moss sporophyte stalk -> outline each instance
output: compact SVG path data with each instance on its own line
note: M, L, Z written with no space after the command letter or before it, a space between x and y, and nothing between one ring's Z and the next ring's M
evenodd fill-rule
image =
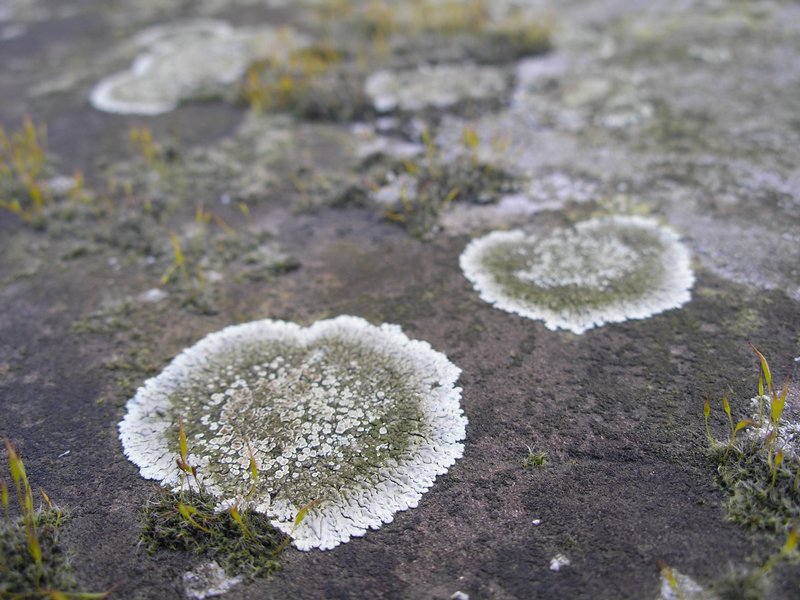
M467 420L460 409L460 388L454 387L460 370L426 343L408 339L396 325L374 326L359 318L343 316L304 328L289 322L266 320L226 328L208 336L178 356L160 375L147 381L128 404L126 417L120 424L120 435L126 455L138 466L144 477L160 480L166 487L179 488L183 472L175 467L176 457L195 468L205 490L215 498L219 510L245 506L270 517L275 526L292 537L297 549L330 548L392 520L395 512L415 507L423 493L462 455ZM188 452L183 460L180 430L184 432Z

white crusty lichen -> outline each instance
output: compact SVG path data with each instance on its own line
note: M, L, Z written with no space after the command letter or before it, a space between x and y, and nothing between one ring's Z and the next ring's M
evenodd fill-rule
M328 549L391 521L396 512L415 507L424 492L462 456L467 421L460 407L461 390L454 385L461 371L426 342L408 339L396 325L373 326L361 318L343 316L304 328L292 323L268 319L230 327L209 335L180 354L159 375L147 381L127 404L127 414L119 426L123 450L144 476L175 489L181 482L175 459L179 452L178 419L182 419L190 452L188 463L197 467L205 489L219 499L219 509L242 503L271 517L275 526L291 536L299 550ZM251 449L257 466L256 481L251 480L249 456ZM312 502L312 507L296 527L296 516Z
M460 257L461 268L483 299L500 309L541 321L550 329L564 329L580 334L593 327L633 319L643 319L688 302L694 281L689 252L672 230L661 226L653 219L633 216L611 216L584 221L571 228L559 229L543 234L528 233L521 230L493 232L470 243Z
M688 576L676 570L669 567L664 567L661 573L660 594L657 600L718 600L718 596L705 589Z
M551 571L558 572L564 567L571 565L571 560L563 554L558 554L551 559L549 567Z
M100 111L125 114L157 115L174 110L182 100L219 94L224 87L237 81L255 58L284 55L302 43L302 39L291 31L265 27L236 29L224 21L197 19L148 28L132 39L132 46L138 54L130 68L106 77L95 86L90 97L92 105Z
M498 97L506 92L509 86L509 79L503 70L493 67L482 67L471 65L439 65L435 66L423 66L416 69L396 72L385 70L377 71L368 77L365 84L365 91L372 101L376 112L386 112L394 110L415 111L427 108L446 108L467 100L487 100Z
M216 561L203 564L183 574L182 580L185 596L190 600L203 600L225 594L239 584L244 579L240 576L230 578Z

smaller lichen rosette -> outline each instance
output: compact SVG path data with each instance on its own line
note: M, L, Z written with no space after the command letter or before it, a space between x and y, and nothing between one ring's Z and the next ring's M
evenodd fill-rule
M230 327L209 335L182 353L159 375L147 381L128 403L126 416L119 426L124 451L143 475L175 489L182 481L175 459L179 456L179 418L188 439L190 465L196 466L205 489L219 498L219 509L243 503L270 516L277 527L292 537L298 549L328 549L391 521L396 512L415 507L424 492L462 456L467 421L460 407L461 390L454 385L461 371L427 343L408 339L398 326L386 324L376 327L357 317L343 316L304 328L289 322L265 320ZM250 468L250 451L258 469L254 482ZM312 505L298 526L295 521L299 512Z
M630 216L612 216L584 221L571 228L558 229L544 234L533 234L521 230L493 232L470 243L460 257L460 267L483 299L500 309L543 322L550 329L564 329L580 334L591 328L605 324L645 318L682 305L690 300L690 291L694 281L689 252L676 233L649 218Z
M232 85L242 76L250 62L259 57L282 55L302 42L302 38L289 30L280 30L269 27L235 29L225 21L196 19L152 27L134 37L131 45L140 52L129 69L115 73L101 80L92 90L90 101L96 109L106 112L124 114L157 115L173 111L184 99L216 97L228 86Z

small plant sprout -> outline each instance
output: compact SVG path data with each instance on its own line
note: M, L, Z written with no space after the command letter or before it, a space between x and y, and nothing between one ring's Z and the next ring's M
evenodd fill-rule
M758 388L759 394L759 430L765 431L763 417L764 381L766 383L769 394L769 415L770 421L766 436L769 447L768 461L771 467L773 466L773 458L780 435L780 422L785 409L790 383L790 377L786 377L782 390L779 394L774 386L770 368L765 356L751 343L751 348L758 358L760 367Z
M16 492L19 505L21 509L27 543L28 550L36 565L36 579L38 584L42 574L42 552L37 531L37 516L34 506L32 493L23 462L7 438L4 441L8 459L9 468Z
M197 529L206 533L211 534L211 530L201 525L194 519L194 515L198 514L198 509L193 506L179 502L176 506L178 511L185 521Z
M711 432L709 424L709 420L711 409L711 396L710 391L707 395L703 408L705 425L706 435L712 447L716 446L716 442Z
M726 451L726 453L729 452L734 445L736 440L736 435L742 430L752 425L752 421L749 419L743 419L734 425L730 404L728 398L728 393L726 389L723 393L722 399L723 409L728 419L731 433ZM706 410L704 406L704 414Z
M248 493L248 501L255 493L257 488L258 478L258 469L256 460L254 455L249 441L247 441L246 444L248 452L249 466L250 475L251 481L251 487Z
M761 567L754 573L753 577L762 577L766 575L782 562L789 560L798 560L798 541L799 537L797 524L794 524L791 528L785 542L779 550L770 555Z
M468 152L473 165L478 163L478 149L480 141L477 131L474 127L464 127L462 135L462 142L465 148Z
M43 180L46 174L48 164L47 147L47 131L44 125L36 126L30 118L26 116L21 130L8 133L0 126L0 209L7 210L21 217L27 224L40 215L52 198L47 185Z
M8 489L5 478L0 474L0 501L2 503L4 510L4 514L6 527L9 527L10 520L9 505L9 494Z
M197 476L198 472L197 467L189 465L188 460L188 445L187 440L183 426L183 422L182 417L179 416L178 420L179 428L179 456L176 460L176 463L183 476L182 478L189 484L188 476L192 475L198 488L200 488L200 483Z
M276 55L272 57L256 61L248 67L244 83L240 90L240 94L254 112L284 111L296 106L303 97L313 93L316 82L342 60L341 55L329 45L324 45L297 49L285 56Z
M162 150L161 145L156 142L151 130L146 127L136 128L138 127L131 127L129 135L130 141L135 153L140 156L148 165L153 166L161 162L162 156Z
M166 285L171 279L176 270L180 272L185 282L190 282L191 280L186 265L183 252L177 236L174 232L170 232L169 237L173 249L174 257L173 263L164 274L161 279L161 284Z

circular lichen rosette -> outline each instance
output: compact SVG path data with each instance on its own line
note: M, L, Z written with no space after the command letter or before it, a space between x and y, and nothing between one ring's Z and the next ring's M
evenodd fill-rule
M197 467L203 486L219 500L219 510L241 502L272 517L274 525L292 537L298 549L328 549L392 520L395 512L415 507L423 493L462 455L467 420L460 407L459 369L427 343L408 339L397 325L373 326L361 318L343 316L304 328L289 322L265 320L229 327L209 335L180 354L159 375L147 381L127 404L127 413L119 427L124 452L146 478L160 480L164 486L179 487L181 478L175 462L179 452L179 418L186 434L190 453L188 463ZM254 484L249 467L251 450L258 469ZM300 510L313 506L296 527L294 522Z
M185 21L152 27L139 33L130 44L139 51L130 68L110 75L98 82L91 93L90 102L96 109L106 112L124 114L157 115L173 111L182 101L194 98L202 99L219 96L225 88L235 83L254 59L269 56L283 56L291 49L305 43L304 38L290 30L265 27L234 29L228 22L206 19L192 19Z
M653 219L633 216L611 216L584 221L571 228L558 229L544 234L534 234L519 230L493 232L470 243L460 257L461 268L483 299L501 309L543 322L550 329L564 329L580 334L596 326L633 319L643 319L690 301L690 290L694 281L689 252L672 230L661 226Z

